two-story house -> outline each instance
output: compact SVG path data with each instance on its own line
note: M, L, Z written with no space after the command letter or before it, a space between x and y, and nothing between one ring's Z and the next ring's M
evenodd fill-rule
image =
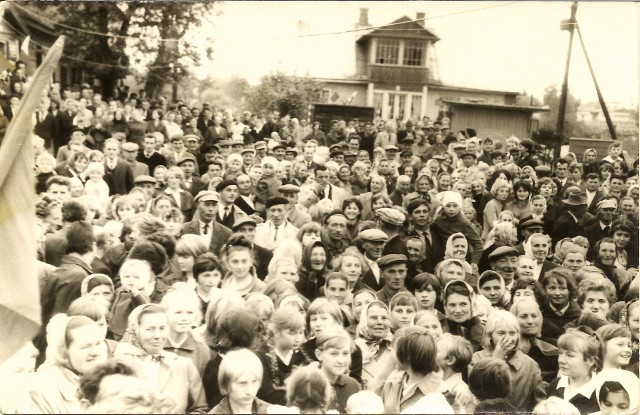
M358 36L355 41L355 73L342 79L328 78L315 78L324 84L322 99L324 103L375 107L375 114L385 119L419 120L426 116L433 120L445 115L451 119L451 130L459 130L474 127L480 135L529 137L537 127L537 121L533 114L545 108L519 106L515 104L519 92L481 89L445 85L439 80L437 60L434 45L441 39L424 25L425 13L417 13L415 19L404 16L386 25L372 28L368 21L368 9L361 9L359 21L356 26Z

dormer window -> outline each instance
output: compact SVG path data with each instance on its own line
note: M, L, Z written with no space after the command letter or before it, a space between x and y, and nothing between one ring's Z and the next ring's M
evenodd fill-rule
M409 66L424 67L426 58L426 42L418 40L379 39L376 39L375 50L375 56L374 63L382 65L392 65Z

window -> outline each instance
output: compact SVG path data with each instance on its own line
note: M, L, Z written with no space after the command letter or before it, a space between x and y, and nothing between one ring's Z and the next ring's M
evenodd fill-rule
M412 95L411 110L409 116L409 118L416 120L418 120L421 114L422 99L422 95Z
M416 41L406 41L405 44L404 50L403 65L410 66L423 66L424 64L425 49L424 42Z
M330 90L328 89L323 89L321 93L321 97L320 102L325 103L329 103Z
M376 56L375 63L380 64L384 64L397 65L399 62L399 56L400 40L378 40L377 45L376 52Z
M383 93L376 93L378 92L374 93L374 101L375 115L380 117L382 116L383 108L383 100L384 96Z

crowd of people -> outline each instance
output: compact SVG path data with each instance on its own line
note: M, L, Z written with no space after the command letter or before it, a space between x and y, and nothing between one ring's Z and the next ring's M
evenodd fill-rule
M548 163L532 139L477 137L474 130L450 131L449 120L333 120L328 127L275 112L256 114L235 112L207 104L193 106L131 95L108 100L85 85L50 92L34 116L35 175L39 281L43 323L41 333L0 367L0 413L436 413L637 414L640 316L638 264L638 164L613 141L606 155L589 148L579 157L571 152ZM5 114L20 103L15 93L6 103Z

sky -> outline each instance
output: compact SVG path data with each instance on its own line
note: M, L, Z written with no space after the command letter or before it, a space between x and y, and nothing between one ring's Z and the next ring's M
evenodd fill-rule
M368 8L369 23L375 26L387 24L405 15L415 20L416 12L427 13L425 25L442 39L435 45L441 82L452 85L525 92L541 98L546 87L552 84L562 85L569 39L569 32L560 30L560 22L570 16L570 2L264 2L222 2L218 9L220 14L212 18L214 25L201 28L215 38L213 60L201 70L200 77L207 75L223 80L234 75L244 77L251 83L257 83L262 75L278 70L294 75L339 78L354 73L354 41L361 33L346 33L335 35L298 37L304 35L352 30L359 18L360 8ZM598 81L606 102L617 102L625 106L637 105L639 92L639 27L640 6L631 2L580 2L576 16ZM572 94L584 102L597 101L597 95L576 33L574 40L569 83Z

